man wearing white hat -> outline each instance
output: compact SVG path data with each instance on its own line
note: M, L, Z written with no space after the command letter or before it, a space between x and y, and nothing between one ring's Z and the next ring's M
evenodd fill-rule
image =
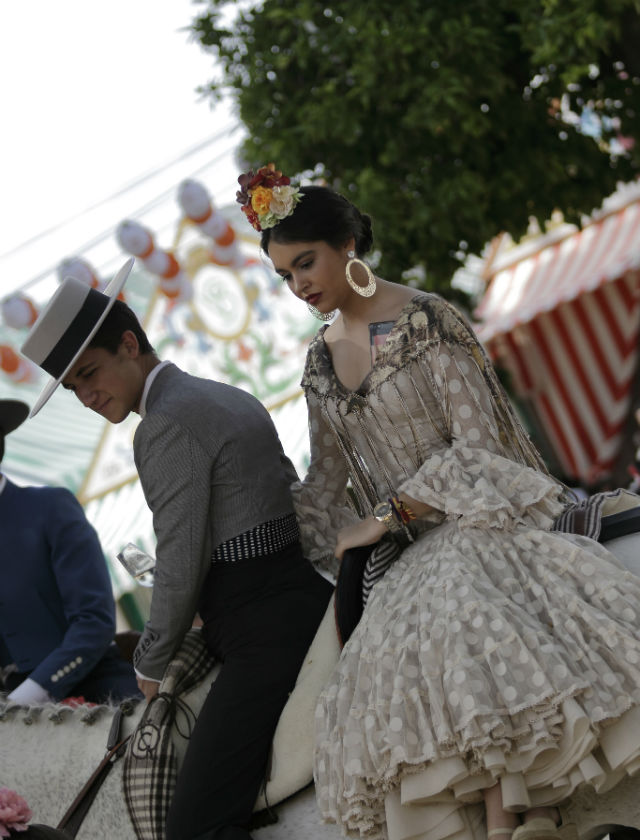
M165 670L198 612L203 620L203 634L210 650L223 665L200 713L180 772L167 823L167 840L245 840L250 837L247 827L266 771L270 746L277 722L331 596L332 586L303 558L289 485L298 478L282 447L268 412L251 394L222 383L194 377L157 358L133 312L117 297L133 264L127 262L103 294L67 277L33 327L21 350L53 377L31 413L39 410L59 384L73 391L83 404L115 424L134 411L142 417L134 436L134 457L147 503L152 511L157 544L156 564L150 616L134 655L140 685L148 700L153 698Z
M138 694L133 667L122 659L114 642L115 624L115 607L109 575L98 537L73 494L63 487L19 487L0 472L0 686L13 701L28 705L80 695L88 702L116 701ZM4 454L4 438L22 424L29 411L27 404L17 400L3 399L0 403L0 464Z

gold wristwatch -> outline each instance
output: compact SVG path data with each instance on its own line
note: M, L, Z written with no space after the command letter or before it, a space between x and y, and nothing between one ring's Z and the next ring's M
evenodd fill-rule
M388 501L381 501L373 508L373 515L376 520L380 522L391 532L396 532L401 530L401 524L397 521L392 504Z

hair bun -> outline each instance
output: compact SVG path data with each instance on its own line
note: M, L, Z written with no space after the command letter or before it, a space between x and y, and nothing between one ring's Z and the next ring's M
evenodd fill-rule
M366 254L373 248L373 235L372 222L371 218L368 214L357 211L359 218L359 229L356 235L356 249L359 254Z
M262 229L261 246L264 252L268 254L270 242L301 242L324 241L336 249L341 248L353 237L358 256L363 257L373 246L373 238L371 218L363 213L345 197L330 187L315 185L300 187L300 200L291 214L280 220L272 227Z

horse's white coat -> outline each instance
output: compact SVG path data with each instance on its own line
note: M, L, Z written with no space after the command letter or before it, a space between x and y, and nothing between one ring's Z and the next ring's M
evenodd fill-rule
M33 822L56 826L105 754L114 708L105 707L72 709L58 704L29 708L0 703L0 784L16 791L25 798L33 812ZM295 687L283 711L274 737L271 776L267 783L267 797L270 804L275 804L311 783L315 708L317 696L339 657L339 646L335 630L333 598L303 664ZM123 840L137 840L122 793L122 759L115 762L88 813L77 836L79 840L103 840L107 837ZM313 797L307 792L300 801L283 806L282 815L290 814L292 821L290 837L299 836L300 822L320 821ZM208 677L181 698L197 714L218 671L215 666ZM188 741L180 734L185 722L180 718L172 734L180 766ZM123 719L122 737L133 732L142 715L144 704L140 703L132 715ZM338 838L337 828L320 827L318 838ZM263 808L266 802L261 794L256 807Z
M60 705L50 705L30 709L5 707L3 718L0 722L0 784L16 791L25 798L33 813L33 821L55 827L80 790L96 768L104 755L114 710L101 706L95 722L89 725L82 719L93 710L82 707L72 711ZM130 821L122 793L122 761L115 764L94 802L78 835L83 840L102 840L108 836L122 840L137 840ZM125 720L124 735L132 731L142 712L140 707L132 717Z
M7 786L24 796L34 813L33 821L55 826L104 756L113 711L105 707L95 710L84 707L74 710L58 705L30 709L8 706L0 702L0 786ZM297 687L299 713L291 702L285 709L274 744L274 768L290 766L296 755L306 756L296 769L298 789L309 782L313 739L313 710L315 699L339 652L332 628L332 604L301 672ZM591 790L580 791L562 810L565 820L577 823L582 840L595 840L616 824L640 829L640 801L637 779L626 779L608 794L596 797ZM79 840L136 840L122 792L122 761L117 761L104 783L77 836ZM338 840L342 835L336 826L322 824L316 807L313 787L307 787L277 807L279 822L253 831L257 840ZM612 540L608 546L631 571L640 574L640 534ZM215 668L210 677L183 699L195 710L199 709L215 675ZM143 712L141 703L132 716L124 719L123 735L133 731ZM275 802L287 795L287 790L277 788L277 779L272 781L270 801ZM174 732L174 740L181 760L187 743ZM282 735L285 731L294 736L290 741ZM84 722L87 716L95 718L93 723Z

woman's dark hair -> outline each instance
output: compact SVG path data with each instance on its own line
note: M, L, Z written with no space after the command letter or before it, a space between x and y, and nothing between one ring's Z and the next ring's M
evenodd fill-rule
M121 342L123 333L128 330L134 333L138 341L141 353L146 354L155 352L137 318L134 312L121 300L116 300L97 332L90 342L88 346L104 348L115 355Z
M354 237L356 254L360 259L373 247L373 237L371 220L369 216L360 212L352 203L331 188L318 186L305 186L300 189L302 197L292 214L279 222L276 226L263 230L261 238L261 248L267 254L271 240L282 243L324 241L335 249L339 248L352 237Z

